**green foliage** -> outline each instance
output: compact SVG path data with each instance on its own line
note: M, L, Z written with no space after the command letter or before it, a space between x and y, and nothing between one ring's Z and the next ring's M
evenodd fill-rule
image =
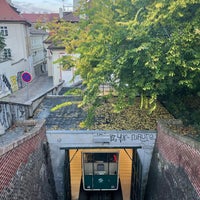
M94 124L95 118L95 112L94 112L96 108L95 106L90 106L87 111L87 117L85 121L81 123L80 122L80 127L83 128L88 127L89 128Z
M66 102L59 104L49 110L52 112L53 112L57 110L67 106L71 106L73 104L78 104L81 102Z
M171 0L133 0L129 1L117 0L100 0L96 1L92 1L89 6L86 2L82 6L79 13L83 16L79 23L73 24L63 22L51 27L55 31L54 40L59 40L66 48L66 52L81 55L75 59L64 57L62 62L71 63L71 66L76 66L77 72L83 79L83 83L87 86L84 94L83 103L95 105L100 92L99 85L107 83L112 86L118 96L118 103L116 108L122 108L133 101L137 95L142 96L141 109L146 108L151 112L155 107L155 102L158 96L171 92L175 92L178 88L187 88L199 92L200 78L200 16L200 5L199 0L179 0L175 1Z
M174 117L182 120L185 125L191 125L200 131L200 97L190 91L184 91L182 88L181 90L177 90L176 93L173 93L159 97L159 99L165 106L168 110L170 112L174 115Z
M82 90L78 88L73 88L64 93L64 96L71 95L81 95L82 94Z

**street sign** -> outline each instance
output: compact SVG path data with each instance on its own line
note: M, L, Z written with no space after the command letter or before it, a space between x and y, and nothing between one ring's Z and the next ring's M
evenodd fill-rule
M22 79L23 81L28 83L32 81L32 75L28 72L24 71L26 72L23 72L21 76L22 76Z

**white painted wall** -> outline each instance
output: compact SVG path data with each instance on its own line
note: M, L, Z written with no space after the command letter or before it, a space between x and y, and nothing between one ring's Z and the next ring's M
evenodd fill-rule
M10 94L11 92L4 82L2 78L3 73L5 75L6 75L8 70L11 71L12 71L11 68L11 62L10 60L3 63L0 63L0 98L1 98ZM10 78L9 81L10 82L11 82Z
M53 80L54 85L56 85L63 81L65 81L64 85L65 87L68 86L68 87L82 80L80 76L76 76L74 80L72 82L72 79L75 73L75 69L73 68L69 70L64 70L60 64L58 63L56 63L54 62L63 56L66 55L64 51L65 50L53 50L51 56L51 53L47 55L49 55L48 62L49 63L51 62L52 64L53 65L49 64L48 63L48 67L52 66L52 69L49 69L49 73L50 71L52 72Z
M31 46L31 50L32 62L33 68L38 65L43 65L46 60L46 55L44 51L44 46L43 42L47 37L47 35L43 33L40 34L36 33L38 34L31 33L30 38Z
M29 43L29 37L30 37L28 28L27 26L23 24L9 23L5 24L5 22L3 25L8 27L8 36L5 36L5 38L6 48L10 48L11 49L12 57L12 64L16 63L17 62L22 59L27 59L30 54ZM0 23L1 26L2 24L3 23Z
M0 26L6 26L8 31L8 36L4 36L6 45L5 49L6 48L12 49L11 50L11 58L9 61L5 61L0 63L0 75L5 75L9 81L12 86L13 91L15 91L19 89L19 87L23 86L23 82L19 79L21 79L20 72L27 71L33 74L34 77L34 71L31 65L30 52L30 37L28 27L27 25L21 23L9 22L6 23L0 22Z
M12 86L13 91L17 90L25 84L21 79L21 74L23 71L27 71L31 73L33 80L35 77L35 70L36 66L40 67L45 66L44 64L46 60L46 55L44 51L44 46L43 42L48 35L43 32L39 33L31 32L32 29L26 25L22 23L12 22L8 22L6 23L0 22L0 26L6 26L8 31L8 36L3 37L5 38L6 48L11 49L11 59L8 61L3 61L0 65L0 75L5 75L9 81Z
M59 63L55 63L56 60L60 58L63 53L63 51L61 50L55 50L51 52L53 53L52 56L52 70L53 80L53 84L55 85L59 84L62 80L62 67Z

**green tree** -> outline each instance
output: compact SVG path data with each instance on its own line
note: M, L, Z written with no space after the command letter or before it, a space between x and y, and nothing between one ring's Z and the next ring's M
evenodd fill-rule
M114 89L118 96L118 105L120 108L132 102L137 95L141 95L141 108L148 107L152 110L155 108L155 104L157 97L170 91L172 92L181 87L191 89L198 90L200 83L199 77L200 73L200 5L199 0L131 0L127 1L119 0L94 0L88 4L83 2L79 12L82 17L79 23L73 24L64 22L57 24L55 31L54 38L59 39L66 48L67 53L75 53L81 56L75 60L70 56L66 56L61 60L66 67L76 66L77 72L83 79L83 83L87 86L84 97L84 102L95 105L99 94L99 86L106 83L110 84Z
M152 98L149 100L149 104L154 103L158 95L171 91L171 92L181 87L194 88L199 86L199 75L200 49L199 20L200 4L196 1L186 1L181 0L176 2L170 0L166 1L132 1L134 5L138 10L135 15L135 18L122 24L126 26L129 33L129 45L126 49L126 54L123 54L124 66L130 66L130 86L136 87L138 93L145 97L148 95ZM128 71L125 68L125 73Z

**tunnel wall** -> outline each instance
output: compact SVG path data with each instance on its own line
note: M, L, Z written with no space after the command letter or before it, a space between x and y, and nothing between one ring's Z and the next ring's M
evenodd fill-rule
M22 134L18 131L22 128L28 129L31 127L31 131L26 131L16 140L12 140L8 135L7 139L3 142L1 138L0 155L0 200L56 200L56 194L54 188L54 182L52 172L48 145L45 133L46 131L44 120L37 123L35 120L27 120L18 124L20 127L14 127L12 131L19 132L16 134Z
M177 126L181 125L179 121L159 121L157 129L158 132L151 163L149 174L148 182L146 190L145 200L195 200L200 200L200 143L190 138L175 133L169 129L169 125L174 124Z

